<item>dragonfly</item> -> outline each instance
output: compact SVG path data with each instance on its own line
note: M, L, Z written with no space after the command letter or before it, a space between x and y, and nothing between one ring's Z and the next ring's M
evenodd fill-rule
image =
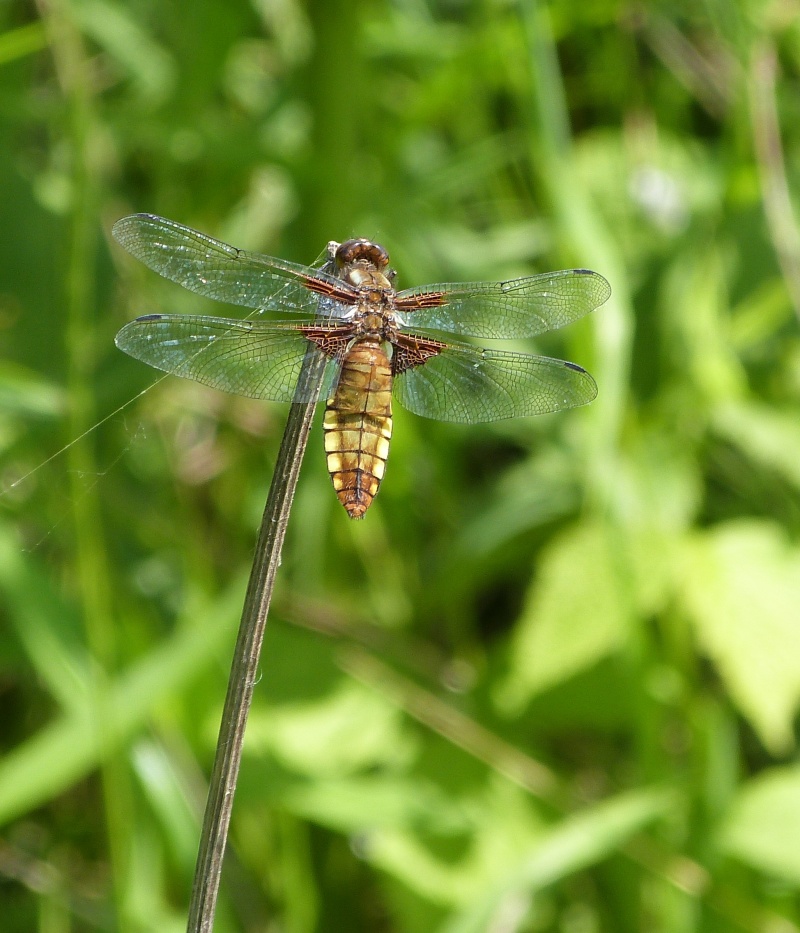
M530 338L572 323L602 305L612 293L608 282L598 273L584 269L565 270L495 282L429 284L397 291L386 249L362 237L328 245L328 261L321 266L307 266L237 248L173 221L145 213L119 219L111 232L120 245L155 272L197 294L253 310L246 319L180 314L146 314L122 327L114 341L126 353L158 369L237 395L283 402L326 401L323 428L327 466L337 495L350 518L361 519L375 498L384 475L392 431L392 400L417 415L446 422L472 424L557 411L587 404L597 396L597 386L591 375L576 363L535 355L477 346L448 335L489 340ZM301 368L310 356L325 364L322 392L297 390Z

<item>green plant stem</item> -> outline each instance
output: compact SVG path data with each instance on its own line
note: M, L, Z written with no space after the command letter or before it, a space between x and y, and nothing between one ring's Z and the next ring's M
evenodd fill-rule
M256 681L261 647L284 538L299 473L315 409L315 402L295 403L291 407L259 531L254 560L246 594L224 707L204 818L187 925L187 933L208 933L212 930L235 789L239 772L244 733ZM326 360L313 350L306 355L295 398L315 398L319 395Z
M71 164L71 202L68 257L65 275L66 338L68 358L69 436L81 438L95 421L91 384L96 366L96 348L92 310L96 303L95 286L97 243L97 218L102 172L93 137L95 105L89 62L71 5L63 0L39 0L39 8L53 57L57 78L65 101ZM76 576L88 649L97 663L91 667L91 689L95 697L92 727L96 731L98 746L103 746L110 727L104 699L116 660L112 603L100 506L95 490L83 488L81 478L98 474L91 445L86 440L68 446L69 477L75 538ZM105 821L114 890L117 928L122 932L128 928L122 907L129 855L123 827L129 824L126 770L122 762L109 757L101 766Z
M800 233L794 213L787 175L776 100L777 55L773 45L765 39L754 51L748 77L753 138L761 184L764 209L770 234L795 314L800 319Z
M615 239L581 179L581 173L574 157L566 92L555 46L547 6L540 0L518 5L529 51L532 110L538 119L531 129L531 165L553 209L557 233L569 254L602 273L612 285L612 297L593 323L595 335L595 358L590 367L602 390L587 416L592 425L587 457L588 498L599 511L609 510L615 480L619 473L618 454L625 410L631 361L634 317L627 270Z

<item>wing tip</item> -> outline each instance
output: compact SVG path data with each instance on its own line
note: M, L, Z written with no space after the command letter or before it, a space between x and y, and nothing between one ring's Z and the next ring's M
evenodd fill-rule
M124 216L117 220L113 225L111 229L112 236L122 245L126 247L126 243L130 238L131 234L136 232L143 224L157 222L162 223L165 219L155 214L144 212L140 212Z
M115 240L122 245L124 245L124 239L129 229L131 220L138 215L128 215L116 221L112 226L111 233Z
M592 277L595 281L599 288L596 307L599 307L605 303L612 294L612 289L610 284L606 278L599 273L585 268L572 269L573 274L576 275Z
M151 323L161 321L166 316L156 313L136 317L137 318L122 327L115 336L114 342L117 347L128 353L127 344L127 338L131 331L135 330L135 325L143 323Z
M581 377L580 382L581 393L576 393L576 397L569 404L564 406L564 409L578 407L591 403L598 395L598 387L596 381L589 372L579 365L570 361L561 361L565 367L576 373Z

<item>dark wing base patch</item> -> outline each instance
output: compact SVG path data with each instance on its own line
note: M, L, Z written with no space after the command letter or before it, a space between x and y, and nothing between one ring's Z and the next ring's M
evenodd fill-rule
M392 370L393 376L397 376L409 369L422 365L432 357L438 355L445 347L444 343L428 338L407 334L397 334L392 341L393 350L392 359Z

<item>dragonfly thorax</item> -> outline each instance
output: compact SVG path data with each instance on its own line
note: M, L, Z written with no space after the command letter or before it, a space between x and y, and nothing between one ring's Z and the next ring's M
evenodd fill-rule
M378 301L384 300L384 296L395 293L390 279L383 273L360 262L344 269L341 277L347 282L362 291L369 300Z
M382 341L391 340L396 331L396 327L393 317L386 308L378 304L367 304L362 307L361 313L357 313L354 322L356 329L356 336L360 338L372 338Z

